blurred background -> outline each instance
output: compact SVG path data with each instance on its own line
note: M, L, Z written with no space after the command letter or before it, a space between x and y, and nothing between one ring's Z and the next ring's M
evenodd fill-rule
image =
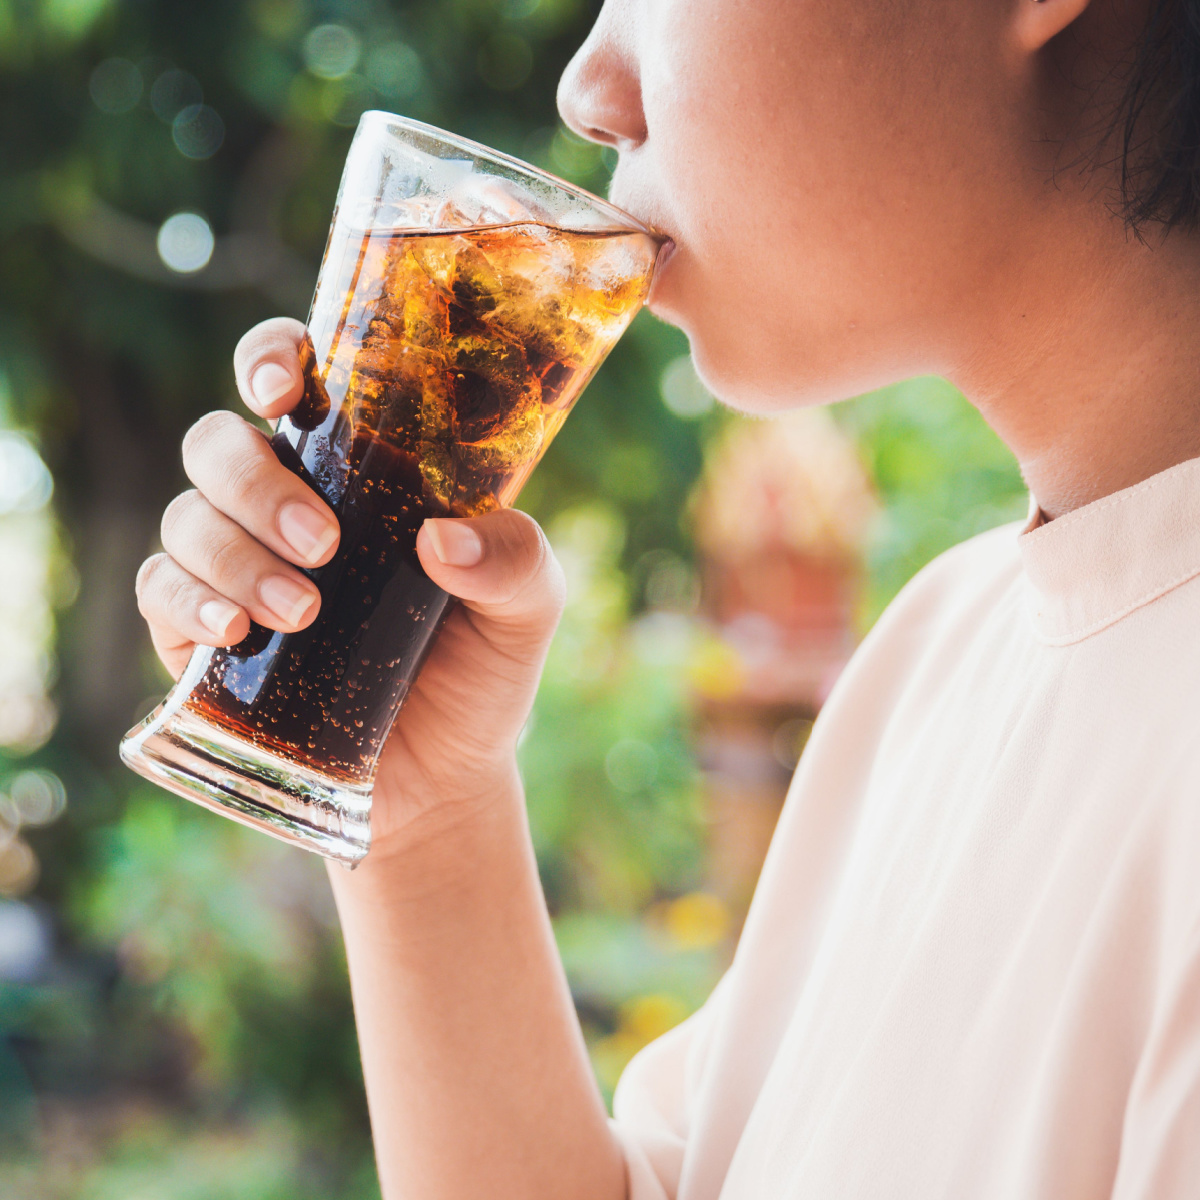
M306 315L344 153L360 112L384 107L463 133L603 192L611 159L559 125L552 100L558 76L595 16L595 0L0 0L0 1194L12 1200L262 1200L377 1196L342 951L320 862L157 791L118 766L116 742L167 688L136 615L132 579L156 541L161 509L184 486L178 448L185 428L210 407L236 405L229 356L242 331L270 314ZM570 577L571 600L521 752L544 882L597 1074L607 1094L632 1052L697 1007L727 963L788 781L824 697L857 640L910 574L951 543L1024 512L1024 492L1012 460L957 393L941 380L917 380L825 410L765 423L721 411L694 376L682 336L643 314L616 350L521 499L548 529Z

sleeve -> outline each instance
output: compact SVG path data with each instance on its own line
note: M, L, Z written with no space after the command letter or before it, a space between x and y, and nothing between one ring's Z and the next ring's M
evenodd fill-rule
M1200 1195L1200 930L1194 930L1184 963L1154 1021L1132 1085L1124 1123L1119 1165L1111 1200L1193 1200Z
M704 1069L724 987L720 983L704 1006L684 1022L641 1050L626 1067L614 1094L614 1116L611 1126L625 1157L628 1185L627 1200L676 1200L700 1078Z

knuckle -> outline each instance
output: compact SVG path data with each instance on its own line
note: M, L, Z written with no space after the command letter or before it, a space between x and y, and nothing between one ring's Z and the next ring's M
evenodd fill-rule
M226 502L244 506L260 498L264 474L274 460L262 435L244 419L233 413L218 411L207 415L194 425L185 439L184 457L185 469L192 481L220 507Z
M261 504L267 464L262 455L256 452L257 448L249 445L235 453L230 453L222 465L220 484L223 495L240 509Z
M513 531L516 555L520 566L520 572L528 580L536 579L543 573L553 556L548 540L541 528L533 519L525 514L514 514Z
M204 499L197 489L190 489L175 497L167 506L163 514L160 531L163 541L167 542L180 533L195 516L199 506L205 503Z
M135 581L135 591L140 604L156 585L155 581L160 578L164 567L169 561L169 556L164 553L158 553L148 558L143 562L138 570Z
M245 539L236 535L213 535L205 549L206 573L212 580L224 583L235 581L244 576L246 571Z
M560 565L543 530L531 517L523 513L513 512L507 538L510 565L507 582L508 603L530 608L540 613L558 614L565 602L565 579Z
M246 332L239 341L234 352L235 369L239 374L248 375L261 359L277 355L281 352L295 355L297 346L304 333L304 325L293 318L277 317L263 321Z
M164 571L162 585L162 609L168 613L177 614L179 609L184 605L189 590L187 578L181 571Z
M181 572L172 569L175 564L168 554L160 553L146 560L139 570L136 585L139 612L147 619L169 612L176 607L185 588L185 581Z
M235 414L226 410L214 410L199 418L189 429L185 435L183 443L183 459L190 476L192 465L203 460L206 456L212 453L226 441L235 427L244 423L242 419Z

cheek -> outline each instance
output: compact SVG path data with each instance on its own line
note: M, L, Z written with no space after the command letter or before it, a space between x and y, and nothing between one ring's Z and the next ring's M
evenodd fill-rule
M915 325L944 289L948 269L938 244L955 241L942 213L948 198L938 146L953 154L953 136L937 128L945 100L913 86L924 66L904 54L903 38L880 22L878 3L851 7L820 4L731 4L724 0L671 0L654 4L644 43L642 86L649 137L639 177L682 247L662 279L655 311L688 331L699 366L718 395L737 405L764 409L797 399L834 400L908 373L939 369L923 352ZM898 75L897 59L910 64Z
M728 235L730 221L752 219L771 205L770 197L787 186L792 162L778 160L777 144L794 139L797 114L794 109L796 68L790 46L762 40L768 33L756 19L765 5L734 5L725 0L659 0L651 5L643 42L651 51L643 55L641 82L651 153L681 233L698 249ZM789 128L775 127L781 117Z

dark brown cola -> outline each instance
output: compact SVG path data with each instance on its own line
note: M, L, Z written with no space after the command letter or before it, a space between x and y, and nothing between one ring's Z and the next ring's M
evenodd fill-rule
M291 416L280 421L273 443L278 457L329 502L342 524L338 553L327 566L307 573L321 591L320 615L307 630L286 635L255 626L241 645L214 652L184 707L266 751L348 783L369 785L379 750L451 604L450 598L424 575L415 553L415 538L425 517L477 515L511 503L607 350L644 299L655 250L646 234L567 231L529 222L450 232L373 231L343 244L337 261L326 260L302 356L307 392Z

